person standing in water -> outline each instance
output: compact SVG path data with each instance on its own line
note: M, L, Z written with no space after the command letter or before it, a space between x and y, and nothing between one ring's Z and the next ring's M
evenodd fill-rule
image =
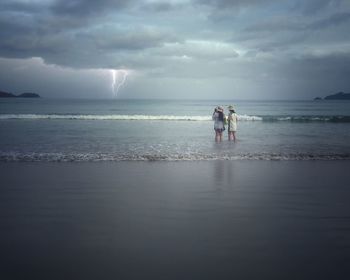
M237 115L232 105L231 105L229 106L228 107L229 113L227 118L228 122L228 140L236 142L237 120L238 121Z
M217 107L216 107L214 112L212 118L214 121L215 139L216 142L221 142L222 140L222 134L225 129L224 123L225 117L224 113L223 112L223 108L219 106Z

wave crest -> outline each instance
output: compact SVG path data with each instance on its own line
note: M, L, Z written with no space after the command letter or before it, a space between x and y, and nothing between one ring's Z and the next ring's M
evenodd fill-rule
M16 119L33 120L51 119L56 120L110 120L125 121L129 120L146 121L211 121L211 116L189 116L185 115L181 116L173 115L122 115L116 114L104 115L82 114L0 114L0 120ZM312 115L308 116L256 116L243 114L245 115L238 115L239 121L253 121L276 122L325 122L346 123L350 123L350 116L316 116Z
M32 120L39 119L37 120L44 119L53 119L76 120L145 120L145 121L149 120L153 120L182 121L207 121L211 120L211 117L205 116L185 116L163 115L97 115L89 114L85 115L77 114L1 114L0 119L34 119Z

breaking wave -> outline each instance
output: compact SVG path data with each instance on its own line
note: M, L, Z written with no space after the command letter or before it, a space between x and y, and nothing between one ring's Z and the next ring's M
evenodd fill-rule
M0 162L105 162L134 161L200 161L223 160L235 161L236 160L251 160L274 161L299 161L322 160L328 161L335 160L350 160L350 154L327 154L289 153L291 154L283 153L250 153L224 156L215 154L207 154L193 153L179 154L179 153L163 155L159 154L118 154L96 153L31 153L9 152L0 152Z
M66 114L0 114L0 120L11 119L28 119L37 120L43 119L76 120L118 120L123 121L123 120L156 121L210 121L212 116L186 116L164 115L96 115ZM243 115L238 117L242 120L262 120L262 117Z
M161 120L172 121L207 121L212 119L207 116L184 116L162 115L96 115L66 114L1 114L0 119L55 119L78 120L136 120L156 120L163 121Z
M11 119L24 120L40 120L44 119L61 120L108 120L125 121L129 120L142 121L211 121L211 116L187 116L165 115L120 115L116 114L106 115L82 114L0 114L0 120L7 120ZM350 123L350 116L316 116L312 115L308 116L265 116L243 115L238 115L238 119L241 121L253 121L276 122L325 122L346 123Z

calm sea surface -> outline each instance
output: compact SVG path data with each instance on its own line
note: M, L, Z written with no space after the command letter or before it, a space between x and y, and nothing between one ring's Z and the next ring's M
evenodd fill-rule
M216 101L122 100L63 100L41 99L0 99L0 161L110 161L133 160L206 160L227 159L231 160L248 159L275 160L303 160L322 159L327 160L350 159L350 101ZM215 143L213 125L211 118L214 107L218 105L224 106L226 110L229 104L233 104L239 116L237 143L227 142L227 132L223 143Z

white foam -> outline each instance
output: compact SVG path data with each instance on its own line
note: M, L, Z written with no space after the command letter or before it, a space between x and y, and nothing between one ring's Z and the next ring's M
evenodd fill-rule
M350 154L305 154L301 153L291 154L282 154L264 153L228 155L207 154L189 153L160 154L156 153L139 154L131 153L122 154L92 153L39 153L1 152L0 150L0 162L89 162L112 161L201 161L224 160L234 161L239 160L279 161L309 161L320 160L324 161L341 160L350 160Z
M211 116L186 116L164 115L109 115L90 115L59 114L0 114L0 119L25 119L38 120L42 119L77 120L129 120L152 121L211 121ZM261 117L245 115L238 115L239 120L247 121L262 120Z
M128 120L143 121L211 121L212 117L209 115L196 116L184 115L181 116L177 115L131 115L111 114L107 115L81 114L0 114L0 120L12 119L35 120L47 119L68 120L111 120L124 121ZM350 116L259 116L242 114L244 115L237 115L239 121L260 121L273 122L277 121L288 122L303 122L307 121L314 122L328 122L332 121L341 122L350 122Z
M238 115L237 118L238 116L238 120L249 121L262 121L263 119L263 118L258 116L242 115Z
M327 122L331 120L331 117L327 117L323 116L324 117L312 116L295 116L293 117L290 116L286 117L280 117L276 119L279 121L311 121L316 122L325 121Z

